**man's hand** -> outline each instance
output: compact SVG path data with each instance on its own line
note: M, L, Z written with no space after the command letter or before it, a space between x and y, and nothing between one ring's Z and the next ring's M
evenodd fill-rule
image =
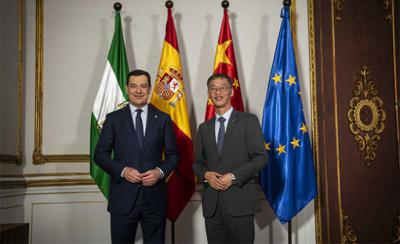
M216 190L222 190L224 187L223 182L218 178L222 176L222 175L216 172L211 171L207 171L204 175L204 179L207 180L208 184L213 188Z
M146 172L142 174L142 181L144 186L152 186L157 183L160 178L160 170L158 168L154 168L156 169L146 171Z
M232 179L232 174L230 173L228 173L223 175L218 179L222 182L223 186L223 189L221 190L225 190L227 189L233 184Z
M123 177L127 180L132 183L137 183L142 181L142 174L134 168L129 167L125 167L123 171Z

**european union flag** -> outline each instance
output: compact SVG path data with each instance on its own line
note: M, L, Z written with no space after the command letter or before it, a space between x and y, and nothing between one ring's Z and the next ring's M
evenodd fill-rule
M304 117L299 83L292 38L290 23L290 15L288 7L283 7L281 14L282 21L272 67L268 87L263 113L262 126L265 142L265 146L269 154L269 162L260 174L260 184L265 194L267 199L278 218L282 224L286 223L308 204L316 195L316 180L314 168L312 150L310 142L309 133Z

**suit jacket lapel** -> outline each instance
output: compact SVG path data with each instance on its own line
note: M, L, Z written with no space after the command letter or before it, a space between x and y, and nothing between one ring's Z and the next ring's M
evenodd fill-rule
M237 115L237 111L235 110L233 110L231 116L230 116L224 139L223 145L221 153L221 157L224 152L224 150L230 142L230 138L232 135L234 131L234 128L236 124L237 120L236 115Z
M146 148L146 147L149 143L151 137L155 130L156 124L157 126L158 117L156 112L154 108L149 103L148 108L148 113L147 117L146 128L143 146L143 152Z
M212 146L211 145L211 149L212 147L215 154L216 155L220 154L218 152L218 151L216 139L215 132L215 117L206 122L207 124L206 128L207 128L206 134L207 136L207 140Z
M137 143L134 143L137 150L140 151L140 150L136 133L134 126L132 115L129 105L129 104L123 108L124 112L123 113L124 117L123 121L124 120L127 126L129 132L136 142Z

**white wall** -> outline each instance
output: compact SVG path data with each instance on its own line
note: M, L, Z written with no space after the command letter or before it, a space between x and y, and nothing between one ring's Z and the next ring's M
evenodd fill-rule
M18 14L17 1L13 0L2 0L0 3L0 27L1 31L0 38L0 56L2 60L0 67L0 131L1 135L0 140L0 154L16 155L17 151L17 123L17 112L18 102L17 98L18 86L18 30Z
M104 67L114 28L113 0L44 0L44 69L43 92L43 154L89 154L89 124L92 107ZM67 187L36 187L23 190L0 190L0 223L25 221L31 224L31 243L109 243L109 224L104 199L95 186L71 186ZM230 12L232 33L245 108L261 117L280 21L280 12L282 1L251 0L247 1L231 0ZM209 0L175 0L174 15L178 37L190 117L194 136L196 127L203 121L207 96L206 80L212 73L215 51L222 18L221 1ZM34 142L35 61L35 0L26 0L26 33L24 65L25 77L24 136L25 159L23 166L1 165L1 174L16 174L22 171L26 180L89 179L88 175L73 175L89 171L89 163L49 163L42 165L32 165ZM123 0L122 20L129 65L130 69L139 68L147 70L155 78L163 43L166 19L166 9L163 1L147 0L133 1ZM307 0L297 0L297 60L307 122L310 122L310 93L308 43ZM176 224L176 242L181 243L202 243L206 242L199 193L197 192ZM256 216L256 243L287 243L287 225L281 225L274 216L268 204L263 198L263 212ZM313 204L311 204L293 220L293 243L315 243ZM40 176L47 173L60 173L64 175ZM5 68L3 60L1 66Z

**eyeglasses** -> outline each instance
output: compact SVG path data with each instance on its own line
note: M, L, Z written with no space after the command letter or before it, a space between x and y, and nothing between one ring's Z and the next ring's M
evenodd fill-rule
M208 92L212 93L216 93L219 92L224 93L228 92L231 88L232 87L226 86L222 87L212 87L208 89Z

